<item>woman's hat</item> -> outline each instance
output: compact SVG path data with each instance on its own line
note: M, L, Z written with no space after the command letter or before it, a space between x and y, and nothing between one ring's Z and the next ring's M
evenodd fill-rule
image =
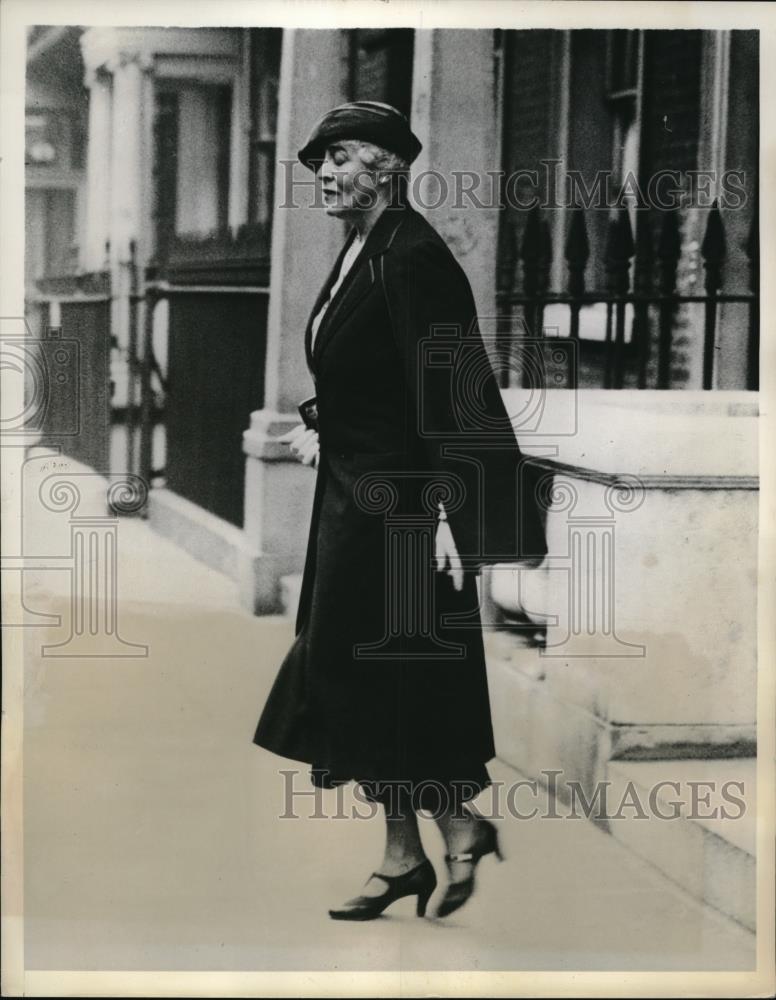
M411 130L406 116L390 105L371 101L356 101L337 106L325 114L316 125L306 143L298 153L299 160L311 170L316 171L316 161L322 161L327 147L338 140L353 139L370 142L398 155L411 163L415 160L422 148L422 144Z

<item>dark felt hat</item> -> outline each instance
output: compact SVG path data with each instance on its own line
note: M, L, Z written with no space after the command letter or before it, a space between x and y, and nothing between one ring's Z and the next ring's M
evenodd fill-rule
M323 160L327 146L339 140L354 139L373 143L406 159L408 163L413 163L423 146L410 128L407 118L395 108L386 104L370 101L356 101L337 106L325 114L317 123L304 146L298 151L298 159L308 168L315 171L318 162Z

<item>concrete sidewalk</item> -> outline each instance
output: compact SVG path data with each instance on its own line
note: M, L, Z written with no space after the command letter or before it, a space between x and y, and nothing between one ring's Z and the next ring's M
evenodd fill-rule
M26 631L24 783L25 861L25 964L28 969L327 970L743 970L755 967L754 936L710 908L702 906L587 821L500 820L506 862L482 861L475 898L446 921L417 920L411 900L400 901L380 920L351 926L328 919L327 908L356 893L382 856L381 819L313 819L313 797L295 799L300 819L283 819L285 779L279 772L295 766L252 745L253 729L276 670L293 637L292 623L284 618L254 618L240 610L233 584L190 558L136 519L122 519L118 527L119 630L124 641L148 645L148 656L117 658L41 657L41 645L68 638L70 607L62 573L42 571L29 585L28 607L62 615L61 626ZM431 820L425 819L422 833L443 885L442 843ZM509 783L519 776L497 761L490 770L495 780ZM337 810L337 793L328 791L320 800L329 817ZM311 792L305 767L299 764L295 788Z

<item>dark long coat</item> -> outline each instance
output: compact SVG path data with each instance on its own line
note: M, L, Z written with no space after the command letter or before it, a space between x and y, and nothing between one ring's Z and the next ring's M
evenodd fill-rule
M314 783L328 785L351 779L472 781L475 791L488 783L485 763L495 755L475 576L483 563L545 555L545 541L530 466L521 455L477 326L475 303L464 272L437 231L410 206L393 203L382 213L326 312L311 351L311 322L304 343L318 403L320 456L294 642L282 664L256 729L254 742L282 756L311 764ZM463 590L455 591L451 577L433 568L435 513L440 498L445 504L452 533L466 570ZM325 300L353 236L351 232L312 311L311 320Z

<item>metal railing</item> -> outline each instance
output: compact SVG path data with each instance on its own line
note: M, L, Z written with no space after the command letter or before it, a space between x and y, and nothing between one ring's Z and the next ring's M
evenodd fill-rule
M590 253L584 209L571 209L564 254L567 272L567 289L563 292L549 292L552 245L549 225L538 208L530 210L518 253L501 254L497 300L501 319L497 352L502 386L509 385L509 360L514 344L513 307L521 307L524 332L531 338L542 337L545 308L551 305L566 305L569 311L569 339L580 342L580 310L589 305L606 305L606 316L603 343L603 388L623 388L626 357L635 363L636 387L647 388L648 364L656 362L656 389L671 389L671 367L677 307L688 302L703 306L703 341L702 388L713 389L719 326L719 305L736 302L748 306L746 389L758 389L759 311L759 235L756 208L745 249L750 276L748 290L734 293L722 292L727 241L722 216L716 200L707 215L705 234L700 248L705 274L703 295L679 292L677 279L681 252L680 216L677 210L663 212L655 248L652 225L646 215L639 220L637 242L633 236L629 213L623 206L609 222L605 253L606 289L599 291L585 289L585 272ZM576 364L569 364L567 387L577 388L578 377ZM511 287L518 258L522 269L522 289ZM626 353L626 306L631 305L633 312L629 341ZM631 266L635 263L632 283Z

